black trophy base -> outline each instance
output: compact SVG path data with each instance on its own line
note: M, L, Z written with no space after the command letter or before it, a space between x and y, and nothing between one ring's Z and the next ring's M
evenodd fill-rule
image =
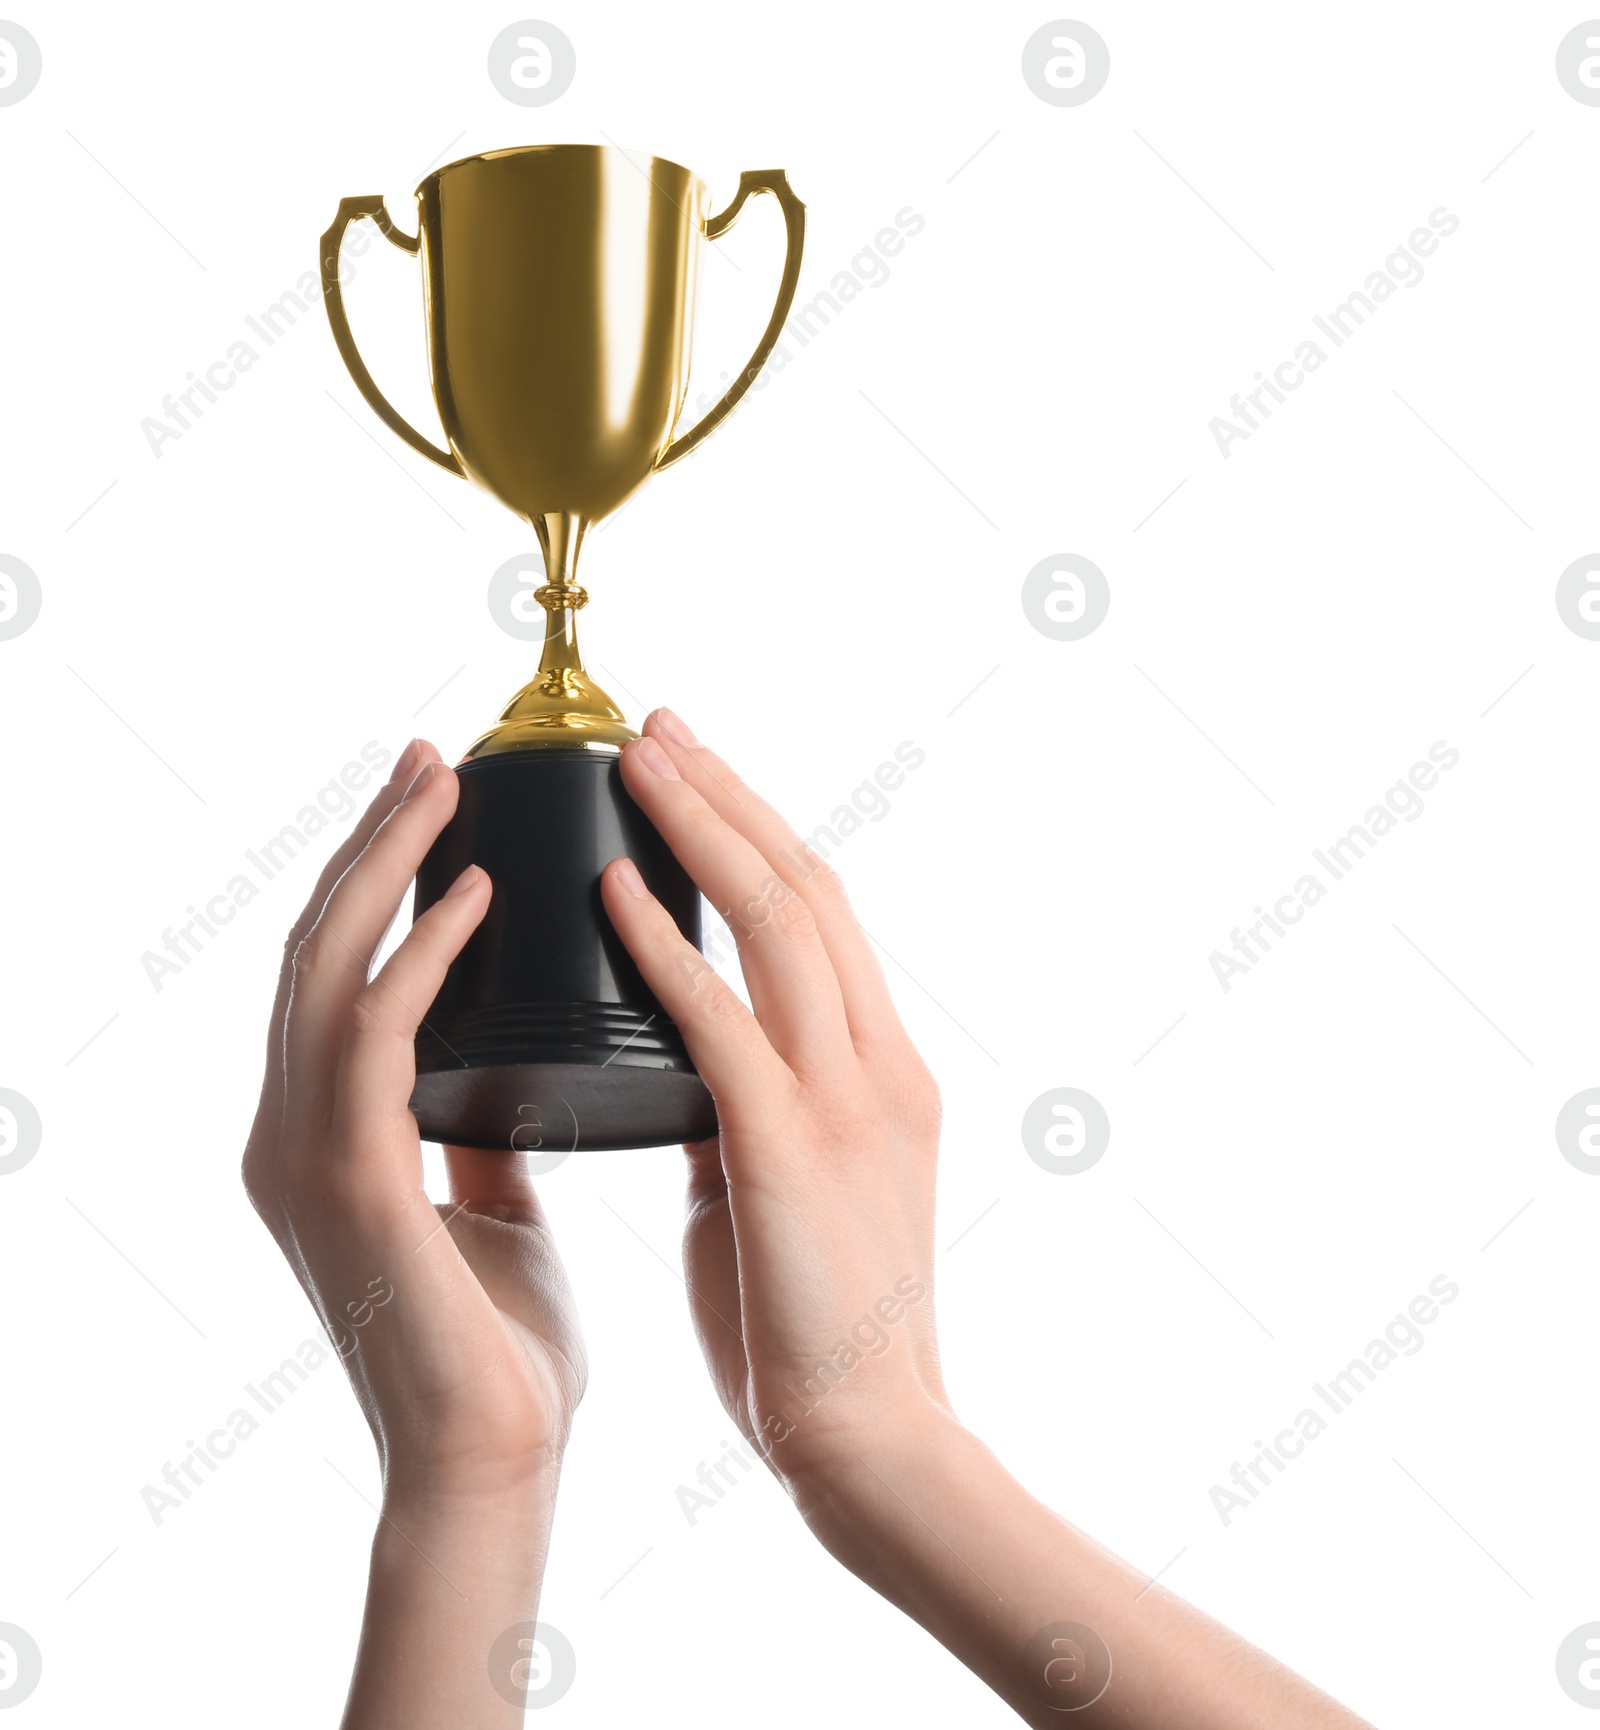
M699 896L693 884L622 785L617 757L581 749L541 748L468 761L457 768L460 796L456 814L431 848L418 873L413 915L431 906L470 863L485 869L493 883L489 912L454 963L416 1038L417 1080L410 1103L424 1139L471 1147L543 1154L656 1146L705 1138L716 1132L716 1109L673 1024L644 982L603 912L599 875L610 859L627 854L691 943L700 944Z

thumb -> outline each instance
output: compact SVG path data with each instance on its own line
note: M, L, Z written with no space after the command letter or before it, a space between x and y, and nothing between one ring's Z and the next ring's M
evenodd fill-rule
M515 1224L535 1226L548 1231L548 1223L528 1173L526 1155L521 1152L490 1150L448 1145L444 1150L452 1206Z

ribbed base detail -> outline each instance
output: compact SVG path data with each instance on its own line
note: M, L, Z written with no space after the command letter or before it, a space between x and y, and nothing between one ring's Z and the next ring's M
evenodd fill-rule
M418 1073L526 1062L625 1062L631 1067L692 1068L676 1025L661 1012L649 1013L619 1004L527 1002L460 1011L439 1025L431 1016L416 1038Z

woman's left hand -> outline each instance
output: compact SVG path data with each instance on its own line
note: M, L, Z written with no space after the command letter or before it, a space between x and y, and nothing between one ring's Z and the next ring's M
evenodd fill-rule
M379 1450L384 1489L362 1639L345 1719L346 1730L521 1725L515 1687L491 1685L490 1654L534 1619L562 1457L587 1366L566 1277L519 1153L446 1148L451 1200L437 1207L424 1192L418 1126L407 1105L415 1079L414 1037L453 960L483 917L491 897L487 875L473 866L419 920L375 976L371 963L428 848L456 810L457 776L420 742L403 754L391 778L327 868L288 940L272 1016L265 1081L243 1162L244 1184L340 1353Z

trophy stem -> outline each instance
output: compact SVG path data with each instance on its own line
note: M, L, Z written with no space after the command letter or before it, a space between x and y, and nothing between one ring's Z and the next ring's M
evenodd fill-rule
M539 671L502 712L499 724L474 743L465 756L473 759L531 748L619 747L638 735L625 724L621 710L585 671L578 642L576 614L588 602L588 594L575 580L576 559L588 524L575 513L550 513L532 520L545 559L546 581L534 594L548 615Z
M588 602L588 594L575 580L577 559L586 527L582 520L571 514L555 514L535 520L534 526L544 555L547 581L534 595L547 612L545 643L538 672L550 688L560 685L564 689L570 676L583 674L581 652L578 645L576 614Z

